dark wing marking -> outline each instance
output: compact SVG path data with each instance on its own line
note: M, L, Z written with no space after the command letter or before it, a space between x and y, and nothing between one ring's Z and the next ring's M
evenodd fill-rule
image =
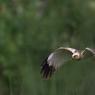
M53 52L46 58L41 66L41 73L43 77L43 78L48 79L50 76L51 78L51 76L55 71L55 70L61 66L63 64L72 59L72 54L77 50L72 48L67 48L61 47L57 49Z
M82 51L82 57L85 58L89 58L93 56L95 56L95 49L89 48L84 48L86 49Z
M41 69L41 73L43 78L46 79L50 78L53 73L54 73L55 69L53 66L49 66L48 64L44 64L44 65Z
M48 79L50 76L51 78L51 76L55 70L53 66L49 66L48 62L47 61L48 57L47 56L41 65L41 73L43 78Z

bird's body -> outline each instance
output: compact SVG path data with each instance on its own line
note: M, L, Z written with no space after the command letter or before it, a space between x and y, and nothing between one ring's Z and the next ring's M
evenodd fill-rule
M85 48L85 50L78 50L73 48L67 47L61 47L57 49L53 52L46 58L41 66L41 72L44 78L46 79L50 77L51 77L51 76L60 66L73 59L76 60L80 60L86 57L89 57L90 54L90 56L95 55L95 50L90 48Z

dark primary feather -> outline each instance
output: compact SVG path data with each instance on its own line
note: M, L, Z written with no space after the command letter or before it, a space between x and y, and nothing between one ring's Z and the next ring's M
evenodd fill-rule
M41 65L41 73L43 78L47 79L51 77L55 70L56 69L52 66L49 66L48 62L47 64L47 60L48 56Z
M89 58L93 57L95 54L95 49L90 48L87 48L82 52L84 60L86 57L86 59Z
M72 53L70 49L69 51L67 47L67 49L63 48L60 48L56 50L53 52L49 54L51 55L47 55L49 56L45 58L45 59L41 65L41 73L43 78L47 79L52 76L52 75L55 71L57 69L63 64L72 59L72 55L71 57ZM52 54L53 54L53 55L52 56Z

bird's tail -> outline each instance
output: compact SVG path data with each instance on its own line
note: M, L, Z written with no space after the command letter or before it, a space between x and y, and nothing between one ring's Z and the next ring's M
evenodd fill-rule
M43 78L45 79L49 79L52 75L54 73L55 69L53 66L49 66L49 63L48 65L47 60L45 60L43 64L41 66L41 73Z

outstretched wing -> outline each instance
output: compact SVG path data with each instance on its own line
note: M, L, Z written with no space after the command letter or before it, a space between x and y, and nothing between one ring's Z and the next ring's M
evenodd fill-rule
M83 58L91 58L89 57L95 56L95 49L89 48L85 48L85 50L83 50L81 55L82 55Z
M51 76L55 71L55 70L61 66L63 64L72 59L72 54L77 50L72 48L67 48L61 47L57 49L53 52L46 58L41 66L41 70L42 76L46 79L50 77L51 77Z

